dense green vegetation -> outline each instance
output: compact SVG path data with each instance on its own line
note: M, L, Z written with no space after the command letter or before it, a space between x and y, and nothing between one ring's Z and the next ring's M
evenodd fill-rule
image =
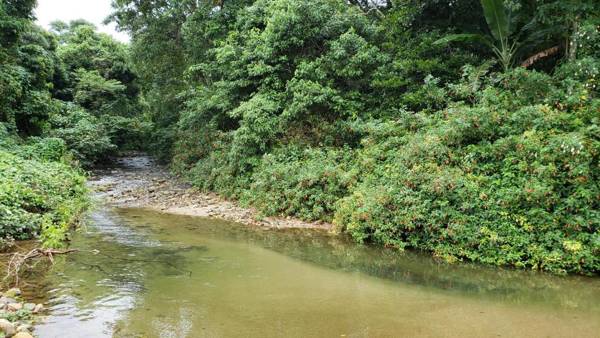
M23 145L13 145L8 149L0 150L0 234L5 245L9 239L28 239L32 236L40 235L45 245L53 247L60 246L68 234L70 227L79 217L88 205L87 190L84 185L85 177L77 170L68 165L66 146L62 139L54 138L46 138L33 141Z
M425 0L361 1L319 0L140 1L116 0L112 19L131 34L135 67L154 127L153 142L159 156L202 189L217 192L256 207L268 215L290 215L309 220L331 221L358 241L379 243L390 247L423 249L449 262L465 259L482 263L561 272L596 274L600 267L600 117L599 80L600 58L599 5L593 1L534 1L496 0L444 1Z
M104 158L118 147L124 148L138 146L133 142L146 126L138 116L142 106L139 100L135 74L130 67L128 47L106 35L97 33L92 25L83 21L67 23L57 22L50 33L34 25L32 13L35 1L10 0L0 2L0 119L0 236L5 244L14 239L27 239L40 236L46 246L59 246L67 236L69 227L77 221L88 204L84 173L81 168Z
M331 222L360 242L370 242L400 249L410 248L428 251L448 262L462 260L563 273L597 274L600 269L600 42L600 4L592 0L469 0L465 1L411 0L366 1L360 0L177 0L114 0L112 20L133 36L130 47L119 43L84 22L56 23L50 33L32 25L31 8L35 1L3 1L0 10L0 23L3 27L0 78L0 115L5 141L2 164L20 170L6 174L18 183L6 191L29 189L25 176L43 174L37 168L63 168L71 182L80 182L76 164L89 165L117 150L139 148L141 139L151 139L150 150L201 189L213 191L260 209L266 215L286 215ZM6 235L21 238L39 231L48 212L56 225L63 221L60 205L80 192L77 187L67 192L50 183L43 189L60 191L65 200L34 204L27 193L3 194L2 207L40 215L35 224L2 220Z

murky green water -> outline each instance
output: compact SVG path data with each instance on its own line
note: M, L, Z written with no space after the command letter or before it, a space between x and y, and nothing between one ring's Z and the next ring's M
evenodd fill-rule
M86 251L60 258L55 266L34 288L37 294L50 293L51 313L46 322L35 329L40 337L410 337L600 337L600 280L580 277L559 277L542 274L485 268L469 265L441 265L427 257L356 245L338 237L316 232L258 230L224 222L177 216L169 216L141 210L101 211L93 215L89 225L75 235L72 246Z

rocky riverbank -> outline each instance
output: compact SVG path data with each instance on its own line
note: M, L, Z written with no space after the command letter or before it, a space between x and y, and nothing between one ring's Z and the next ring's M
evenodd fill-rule
M32 330L35 317L41 315L44 310L43 304L39 304L26 302L21 299L21 291L17 288L13 288L1 293L0 300L0 336L4 337L23 338L33 338Z
M126 207L145 208L165 213L223 219L253 226L279 228L307 228L331 230L333 226L327 223L319 222L307 222L287 217L263 217L256 210L239 206L236 202L227 200L215 194L201 192L173 176L164 168L155 163L151 158L143 155L135 155L119 158L111 165L97 169L89 181L91 186L103 202L120 207Z

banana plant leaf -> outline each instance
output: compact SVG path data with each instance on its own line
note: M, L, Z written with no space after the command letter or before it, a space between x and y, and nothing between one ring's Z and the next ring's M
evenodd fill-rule
M510 27L511 21L507 14L506 8L505 8L503 0L481 0L481 4L483 8L485 18L487 23L494 38L500 41L506 41L510 33Z

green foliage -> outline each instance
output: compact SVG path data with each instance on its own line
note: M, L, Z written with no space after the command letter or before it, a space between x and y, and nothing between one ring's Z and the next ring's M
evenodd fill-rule
M219 34L222 28L215 26L211 20L204 20L204 16L217 17L221 20L230 20L229 8L236 6L237 1L224 1L220 11L212 11L216 6L212 0L201 1L191 0L170 1L148 4L130 0L117 0L112 3L116 10L112 17L122 28L127 28L134 37L130 47L133 54L132 62L143 89L143 98L149 118L157 128L148 139L152 144L151 148L160 160L168 160L172 155L172 148L177 133L175 126L179 119L180 111L185 107L180 93L184 90L185 79L184 73L187 68L185 51L189 49L184 44L184 26L186 19L205 25L214 34ZM190 44L199 48L189 48L191 54L204 54L205 34L189 29ZM194 9L199 10L196 15Z
M17 239L21 240L28 239L41 235L47 246L59 246L66 237L70 226L76 221L88 204L84 176L66 164L49 160L65 149L55 149L60 142L45 139L41 144L36 144L12 150L15 154L0 150L0 237Z
M9 58L14 50L12 50L23 32L29 25L33 9L36 3L36 0L5 0L0 3L0 46L2 47L0 50L0 63L4 63L7 58Z
M358 170L354 163L354 153L349 149L333 149L311 148L303 149L299 147L288 146L274 151L274 153L265 155L251 177L251 186L241 195L241 201L247 204L253 205L269 215L290 215L299 217L306 220L323 220L330 221L337 201L348 194L352 185L356 182Z
M133 147L139 146L149 128L142 115L135 75L130 66L128 47L103 34L97 33L92 25L83 21L55 24L56 32L49 32L34 25L33 9L35 1L0 1L0 237L3 243L16 239L41 238L45 245L54 247L63 245L70 226L74 224L88 205L85 178L79 170L79 163L87 166L104 158L118 146Z
M64 65L66 75L64 81L56 91L56 96L64 100L73 101L98 116L102 115L125 116L130 117L136 115L141 108L137 95L139 91L136 81L137 77L133 71L129 61L129 53L126 46L107 35L97 32L92 24L82 21L74 21L69 24L58 22L53 24L59 33L58 38L63 42L58 49L57 53Z
M569 112L538 104L514 107L515 100L506 100L511 102L510 111L498 104L480 104L474 107L459 106L429 117L420 117L429 122L414 131L400 125L395 137L372 135L363 140L365 146L360 156L363 180L351 194L340 201L335 217L336 223L360 241L372 241L401 248L409 247L432 251L438 256L451 261L464 258L482 263L541 269L556 272L590 273L599 270L599 206L598 165L600 141L596 133L598 120L595 103ZM503 96L536 102L537 97L523 94L518 84L509 88L487 88L481 100L495 102ZM518 76L533 77L534 73L519 71L511 76L510 85L514 84ZM529 81L527 89L535 88Z
M249 184L249 169L255 166L257 162L257 157L251 157L241 158L240 161L230 161L231 147L231 138L226 135L221 134L218 136L211 135L209 142L210 146L202 150L206 151L205 155L198 159L186 175L193 183L196 186L203 190L210 191L216 191L230 197L239 197L244 188L247 188ZM186 171L188 165L184 163L175 162L175 167L179 166L179 171ZM180 153L178 158L183 158Z
M75 103L80 105L94 112L98 115L105 113L110 113L110 110L106 111L112 104L118 100L118 96L124 91L126 87L116 80L108 80L104 78L96 71L87 71L83 69L78 69L75 73L75 77L77 80L77 84L75 85L73 98Z
M0 122L4 123L10 132L17 133L23 137L46 135L54 137L63 137L69 147L83 163L90 164L103 157L117 145L125 145L131 138L139 136L132 127L136 121L143 125L143 119L135 117L140 115L142 107L139 101L136 77L130 66L128 48L107 35L98 33L92 25L84 21L75 21L69 24L59 22L54 24L57 34L42 29L33 25L31 16L19 11L26 9L12 3L2 4L2 22L18 30L11 38L0 67ZM13 10L19 12L22 18L6 12Z
M80 161L83 165L89 165L103 158L116 148L112 141L109 133L99 119L82 108L75 105L65 105L60 113L52 115L49 120L49 128L46 136L58 138L64 141L73 154L76 159Z
M476 42L485 45L494 53L501 64L505 72L513 67L517 57L527 49L545 42L544 37L556 31L556 27L549 29L542 28L536 20L535 14L528 11L530 6L523 6L519 4L512 4L503 0L481 0L481 4L490 35L467 33L449 35L435 42L437 44L443 45L457 41L465 41ZM528 16L529 22L523 22L523 16Z
M226 133L231 141L225 159L234 174L242 174L251 169L253 161L245 159L264 154L281 137L292 129L300 132L289 136L303 139L315 144L344 144L347 135L336 137L325 131L334 129L340 120L363 115L372 93L371 76L386 58L379 49L367 41L378 33L359 10L337 2L302 2L282 1L259 1L239 11L235 29L209 53L206 61L190 67L189 72L202 79L219 79L191 95L179 124L180 135L195 137L187 131L199 123L211 124L219 133Z
M11 322L31 320L32 316L32 312L29 310L25 309L21 309L14 312L9 312L5 311L0 314L0 318L6 319L7 320Z
M51 98L49 90L52 86L51 82L55 75L59 62L55 54L56 43L51 35L39 28L27 26L27 30L20 31L19 38L6 62L0 64L0 101L1 107L0 122L8 123L9 129L30 135L36 135L40 133L45 120L55 109L55 105Z
M17 148L19 156L28 159L33 159L43 161L55 161L57 162L68 159L70 157L64 140L60 138L47 138L31 137L26 144L22 144Z

